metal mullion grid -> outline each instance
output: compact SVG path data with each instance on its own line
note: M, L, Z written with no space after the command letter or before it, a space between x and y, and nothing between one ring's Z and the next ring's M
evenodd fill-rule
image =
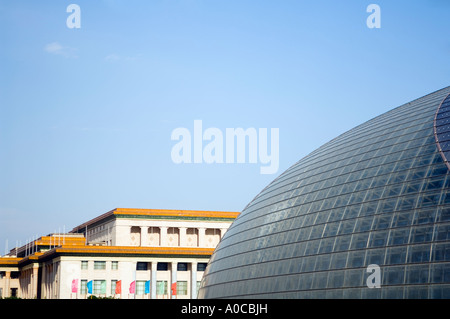
M380 214L376 214L371 215L354 217L350 218L344 218L334 222L340 222L350 220L355 220L355 224L359 219L365 218L369 216L381 216L394 213L411 211L411 210L415 212L428 209L427 207L419 208L416 207L412 209L396 210L389 212L385 212ZM264 235L250 238L237 242L230 244L225 247L222 246L217 248L216 253L223 249L227 248L247 242L254 240L260 239L272 235L277 235L287 231L283 230L276 232L269 235ZM305 226L303 225L299 227L287 230L290 231L300 231L304 228L311 227L330 223L326 221L318 224L313 224ZM264 247L264 249L269 248L297 243L308 242L306 241L312 240L310 238L296 242L286 243ZM402 228L411 227L415 225L399 226L393 227L391 222L391 226L386 228L382 230L398 229ZM334 238L349 235L349 234L336 234L336 235L324 237L315 238L314 240L318 239L329 238ZM442 197L442 192L437 192L436 190L432 190L427 192L417 192L425 195L434 193L440 193ZM367 231L355 232L349 233L352 234L358 234L367 232L371 233L377 231L372 229ZM410 195L404 195L402 196L395 196L383 198L382 200L386 199L390 199L406 197ZM219 259L219 260L235 256L241 254L239 253L237 254L233 254L227 255ZM368 201L353 205L359 205L363 203L368 203L380 201L378 199L376 200ZM441 222L436 221L432 224L438 225L439 224L444 224L448 223L447 221ZM304 216L308 215L317 214L317 212L312 212L304 215ZM298 218L296 216L282 220L285 221L289 219ZM252 228L247 228L247 231L251 229L255 229L260 226L256 226ZM440 204L436 207L447 207L444 205ZM271 223L275 223L280 221L274 221L265 225L270 225ZM393 246L385 246L388 247L396 247L402 245L395 245ZM335 209L333 206L329 211ZM433 238L430 242L434 241L434 236ZM216 262L217 260L214 260L212 263ZM389 238L388 236L387 240L388 242Z
M246 219L250 217L252 213L254 213L263 208L273 204L283 202L281 201L290 200L302 196L309 194L309 193L302 194L291 198L287 198L276 202L267 204L261 207L254 210L250 210L252 206L256 205L270 199L292 191L292 188L285 191L266 198L261 199L262 197L257 198L256 201L250 203L246 208L246 212L245 217ZM382 157L406 151L416 148L410 148L380 156L378 157ZM367 167L351 172L353 173L363 171L367 169L377 167L376 165L372 167ZM350 173L346 173L328 178L324 180L326 181L334 178L338 178L339 176L343 176ZM394 161L381 164L384 165L388 165L388 164L400 162L401 161L396 160ZM423 154L425 155L410 157L413 159L424 156L429 156L432 154ZM300 186L303 187L313 185L318 182L312 182L312 183ZM357 181L361 181L375 177L373 176L357 180ZM427 164L420 166L414 168L418 168L432 165L434 164ZM379 176L383 176L392 174L393 172L377 175ZM329 189L333 187L338 187L333 185L328 187L322 189L322 190ZM239 220L239 224L246 222L245 219L243 222L241 217ZM423 145L422 147L426 147L435 143L432 143ZM339 185L344 185L349 182L345 182ZM406 161L410 158L400 160L402 161ZM357 163L349 164L342 167L355 164ZM407 171L412 168L409 168L402 171ZM274 189L268 193L276 191ZM289 183L292 184L296 182L296 181ZM286 184L281 187L287 186ZM314 192L320 191L319 189ZM400 172L399 170L395 173ZM317 175L322 173L318 173Z
M275 187L273 186L278 185L283 182L292 178L297 179L291 183L298 181L300 179L300 175L294 175L299 169L304 170L308 168L308 166L305 167L300 167L297 169L295 169L287 175L282 175L283 179L279 178L264 189L265 193L272 192L276 190L277 188L269 191L269 189ZM367 151L357 155L362 155L372 151L379 150L385 148L391 147L396 144L393 144L388 146L384 146L376 149ZM400 137L408 135L412 133L409 133L402 135L388 139L386 140L394 140ZM312 168L314 170L316 170L327 166L327 164L326 164ZM425 137L421 137L413 139L403 143L408 143L412 141L423 139ZM339 160L343 161L353 157L355 155L352 155ZM255 200L261 197L262 192L260 192L258 196L255 197ZM383 156L387 156L388 154L383 155L373 157L378 158ZM350 165L354 165L355 163L347 164L341 167L343 167ZM428 130L428 127L419 131L417 132ZM350 152L346 151L342 153L343 154ZM394 154L398 152L393 152L389 154ZM367 146L375 144L375 143L367 145ZM433 136L431 132L430 137ZM312 175L308 177L316 176ZM301 173L302 174L305 172ZM319 172L322 173L324 172Z

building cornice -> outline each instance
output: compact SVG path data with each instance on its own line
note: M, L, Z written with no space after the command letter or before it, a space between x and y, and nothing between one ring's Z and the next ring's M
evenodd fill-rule
M121 246L81 246L77 247L65 246L60 247L57 247L45 253L38 258L40 262L46 261L54 258L58 256L83 256L132 257L140 256L141 257L162 257L166 258L177 257L193 257L210 258L215 248L177 247L143 247Z
M241 213L237 212L213 211L185 210L152 209L122 208L116 208L84 223L72 229L71 233L83 232L87 228L110 220L114 218L152 219L165 220L186 220L217 221L232 222Z
M22 258L8 257L4 257L0 258L0 267L23 267L31 263L39 263L54 259L55 258L61 256L91 256L120 257L153 257L172 258L176 257L181 258L210 258L215 248L180 247L144 247L122 246L76 246L62 245L45 252L39 252Z

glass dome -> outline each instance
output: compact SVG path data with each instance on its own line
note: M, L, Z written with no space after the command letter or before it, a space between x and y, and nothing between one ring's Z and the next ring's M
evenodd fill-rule
M446 123L450 115L450 86L398 107L348 131L322 146L296 163L277 178L249 203L228 230L209 261L199 292L199 298L450 298L450 179L446 159L450 157L450 126ZM368 284L368 265L379 265L380 288L370 288Z

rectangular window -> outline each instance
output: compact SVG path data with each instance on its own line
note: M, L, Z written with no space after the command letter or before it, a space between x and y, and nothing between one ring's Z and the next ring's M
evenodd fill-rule
M167 293L167 281L157 281L156 286L156 291L157 295L166 295Z
M433 233L433 230L434 226L432 225L430 226L415 227L412 229L410 242L412 243L416 243L425 242L431 241Z
M138 262L137 261L136 270L141 271L145 271L149 268L147 267L148 263L146 262Z
M115 295L115 292L117 280L111 280L111 289L110 293L111 295Z
M349 268L353 268L362 267L364 264L365 250L360 250L358 251L353 251L349 252L349 255L347 265L346 267Z
M433 254L432 259L434 261L450 261L450 244L449 244L442 243L434 245L434 246L432 250Z
M429 270L429 265L421 265L417 266L415 265L413 266L408 266L406 273L407 274L406 283L411 284L421 284L426 283L428 282Z
M343 271L331 271L333 272L329 272L328 281L328 288L341 288L343 285L344 280L344 276L345 272Z
M114 270L118 270L118 261L112 261L111 264L111 269Z
M356 233L352 235L351 244L350 249L361 249L366 248L369 236L369 233L367 232L365 233Z
M384 263L386 249L384 248L381 248L377 249L373 249L367 250L365 258L366 258L365 261L364 265L376 264L380 265Z
M340 251L347 250L349 247L350 243L351 235L346 235L342 236L336 237L335 248L334 246L334 251Z
M397 245L405 244L409 242L410 227L407 228L403 228L391 229L389 239L389 244L390 246Z
M387 250L386 254L386 258L387 264L401 264L406 262L406 257L407 249L404 247L400 246L398 247L389 247Z
M332 252L334 246L335 238L336 237L332 237L328 238L325 238L321 240L319 249L319 253L327 253Z
M376 232L372 232L370 236L368 247L378 247L385 246L386 244L388 233L388 231L374 231Z
M178 281L177 284L177 295L187 295L188 289L188 282L186 281Z
M331 265L331 269L338 269L345 268L348 255L348 252L344 252L340 253L337 253L333 254L331 258L332 258L330 265Z
M188 269L187 263L178 263L177 266L177 271L187 271Z
M136 281L136 294L139 295L144 295L145 293L145 281Z
M411 263L417 263L428 262L430 259L431 249L431 245L414 245L409 248L408 257L408 262Z
M450 282L450 269L449 269L447 264L432 264L431 267L430 277L430 281L434 283L446 283Z
M106 268L106 262L104 261L94 261L94 269L97 270L105 270Z
M208 263L198 263L197 266L197 271L205 271L207 264Z
M87 294L87 280L81 280L80 289L80 294L84 295Z
M158 262L157 265L157 270L160 271L167 271L168 269L168 263L162 262Z
M81 261L81 270L87 270L88 268L88 261Z
M106 294L106 280L94 280L93 285L93 294Z
M383 270L383 274L382 278L383 282L383 285L399 285L403 284L405 271L405 266L397 266L395 267L388 267Z

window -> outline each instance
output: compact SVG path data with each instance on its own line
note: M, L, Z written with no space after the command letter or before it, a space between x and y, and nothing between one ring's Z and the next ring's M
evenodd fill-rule
M93 294L106 294L106 280L94 280L93 285Z
M88 261L81 261L81 269L83 270L87 270L88 268Z
M366 265L375 264L380 265L384 264L385 255L386 249L382 248L378 249L367 250L366 255L366 260L364 264Z
M406 283L413 284L426 283L428 282L429 270L429 265L415 265L413 266L408 266L406 272L407 276L406 279Z
M365 233L357 233L352 235L352 237L350 249L359 249L366 248L369 236L369 233L367 232Z
M435 211L437 210L427 210L423 211L417 211L413 221L413 224L423 224L432 223L435 221L437 212Z
M186 281L178 281L177 284L177 295L187 295L188 289L188 282Z
M326 224L326 227L323 234L323 237L334 236L336 235L339 227L339 222L335 222L337 223L330 223Z
M164 295L168 293L167 288L167 281L157 281L156 286L156 291L157 295Z
M412 263L427 262L430 260L431 245L414 245L409 248L408 257L408 262Z
M345 268L348 254L348 252L344 252L340 253L337 253L332 255L331 257L332 259L330 264L332 269L333 268L336 269Z
M106 262L104 261L94 261L94 269L97 270L105 270L106 268Z
M449 269L447 264L432 264L431 267L430 277L430 281L434 283L446 283L450 282L450 269Z
M432 260L435 261L450 261L450 244L445 243L435 244L432 250L433 251L433 255Z
M158 262L157 265L157 270L160 271L167 271L168 269L168 263L162 262Z
M114 270L118 270L118 261L112 261L111 264L111 269Z
M205 271L207 264L208 263L198 263L197 266L197 271Z
M365 250L361 250L359 251L355 251L349 252L348 262L347 264L347 268L352 268L361 267L364 265L364 261L365 255L366 254Z
M115 295L116 294L115 292L117 280L111 280L111 295Z
M347 250L349 247L350 243L351 235L346 235L342 236L336 237L335 247L335 251L340 251Z
M347 270L345 271L344 282L344 287L353 287L362 286L364 278L363 279L364 272L363 272L359 269L350 269L352 270Z
M325 238L321 240L319 249L319 253L327 253L332 251L334 246L335 238L336 237L328 237L330 238Z
M390 247L387 249L386 256L386 263L389 264L400 264L405 263L406 259L406 254L407 250L405 247L399 246L401 247Z
M375 216L374 221L372 227L374 230L378 230L385 229L389 227L392 219L392 214L381 214L383 215L379 215Z
M333 272L329 272L328 281L328 287L331 288L340 288L343 286L344 278L344 271L331 271Z
M321 289L326 288L327 284L328 274L327 272L317 272L313 274L313 278L312 287L314 289Z
M178 263L177 266L177 271L187 271L188 269L187 263Z
M140 281L136 281L136 294L139 295L144 295L145 293L145 281L144 281L138 280Z
M374 231L376 232L372 232L370 236L368 247L378 247L385 246L387 241L388 231Z
M146 262L137 262L136 266L136 270L141 271L146 271L148 268L148 263Z
M383 285L398 285L403 284L405 271L405 266L396 266L394 267L388 267L383 270L383 274L382 278L383 282Z
M84 295L87 294L87 280L83 280L83 278L80 283L81 283L80 288L80 294Z
M431 241L433 233L433 225L430 226L416 227L412 229L410 242L412 243L416 243L425 242Z

